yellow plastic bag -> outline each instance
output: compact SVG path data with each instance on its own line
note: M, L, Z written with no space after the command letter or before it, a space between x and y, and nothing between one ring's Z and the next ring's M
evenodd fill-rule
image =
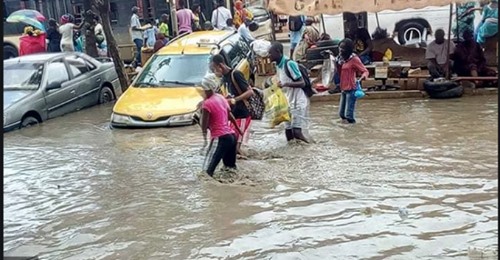
M281 123L290 121L290 118L288 101L282 90L275 85L274 85L269 88L265 90L264 96L266 97L265 112L266 117L270 120L270 124L271 128L273 128Z
M392 49L388 48L387 48L384 54L384 58L385 58L389 61L391 61L393 58L393 54Z

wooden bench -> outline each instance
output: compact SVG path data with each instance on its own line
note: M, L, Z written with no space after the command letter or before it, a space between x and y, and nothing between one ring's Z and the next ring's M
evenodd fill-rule
M465 80L470 81L494 81L498 80L498 77L488 76L470 77L463 77L459 76L461 77L455 77L451 78L451 80L456 81L463 81Z
M455 81L460 83L463 81L467 81L471 82L478 81L484 82L485 81L491 82L498 81L498 77L488 76L471 77L469 76L463 76L458 77L454 77L450 79L453 81ZM475 84L471 84L470 87L471 87L475 90L476 86Z
M402 84L401 88L394 87L388 85L387 89L381 89L384 90L388 90L392 88L396 89L396 90L400 89L401 90L411 90L414 88L409 88L409 84L410 80L415 80L415 84L416 84L415 90L422 90L424 89L419 86L420 79L426 79L430 77L429 75L417 75L411 76L411 75L407 77L404 77L387 78L386 81L391 81L395 84L393 85L399 86L399 83L401 80ZM372 81L378 81L377 79L373 78L367 78L367 80ZM371 90L375 87L370 87Z
M464 81L493 81L498 80L498 77L494 77L491 76L487 77L454 77L450 79L453 81L459 82ZM412 75L408 75L408 79L415 79L417 87L419 87L420 79L424 79L425 80L430 78L430 75L420 74L416 74ZM420 88L419 88L419 90L424 90Z
M421 79L429 79L430 77L430 75L428 74L409 74L408 77L410 79L415 79L416 81L417 88L420 90L423 90L423 88L420 88L420 84L419 84Z
M385 82L390 79L402 79L401 75L404 74L403 72L411 68L411 61L390 61L387 63L377 61L367 65L365 65L366 68L371 76L372 74L375 81L381 81L383 84L377 84L373 86L367 88L368 91L376 90L400 90L397 80L396 80L394 85L389 85ZM407 81L403 81L406 88L407 88Z

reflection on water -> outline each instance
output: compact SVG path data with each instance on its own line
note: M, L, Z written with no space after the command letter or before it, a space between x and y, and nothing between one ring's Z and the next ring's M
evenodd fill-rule
M111 106L97 107L46 122L41 127L8 133L4 138L4 248L9 255L40 254L43 259L359 259L403 259L466 258L468 246L498 247L497 183L498 103L496 97L472 97L447 101L422 100L362 101L359 105L357 125L341 125L336 118L337 104L314 104L311 113L313 122L310 132L316 141L313 145L285 145L283 134L276 130L265 129L265 123L256 123L250 147L254 154L253 159L239 162L241 170L255 179L258 185L225 185L199 181L195 178L203 159L198 153L202 140L198 126L141 130L109 130L108 122ZM397 212L400 207L408 209L408 217L402 219Z

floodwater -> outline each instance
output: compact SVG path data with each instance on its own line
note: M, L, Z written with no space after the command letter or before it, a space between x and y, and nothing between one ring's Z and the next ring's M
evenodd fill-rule
M9 133L4 136L4 248L6 255L38 255L43 259L467 259L468 247L498 248L498 228L498 164L498 101L496 95L448 100L361 100L358 107L358 125L342 125L336 118L337 103L314 103L311 112L312 124L310 130L316 144L287 146L280 131L266 129L264 123L253 124L255 131L249 144L252 155L250 159L238 162L242 172L251 177L251 181L244 184L220 184L196 179L203 160L199 153L202 140L198 126L141 130L109 130L108 123L112 105L92 108L46 122L39 127Z

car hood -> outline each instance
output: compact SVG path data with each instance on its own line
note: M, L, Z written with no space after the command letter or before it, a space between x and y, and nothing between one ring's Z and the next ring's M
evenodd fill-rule
M19 100L35 92L35 90L4 90L4 94L3 101L4 102L3 107L5 109L13 104Z
M145 120L155 120L160 117L190 113L195 111L199 102L203 100L202 89L197 87L188 87L182 86L180 87L158 88L138 88L130 87L125 92L118 100L113 109L114 113L139 117Z

